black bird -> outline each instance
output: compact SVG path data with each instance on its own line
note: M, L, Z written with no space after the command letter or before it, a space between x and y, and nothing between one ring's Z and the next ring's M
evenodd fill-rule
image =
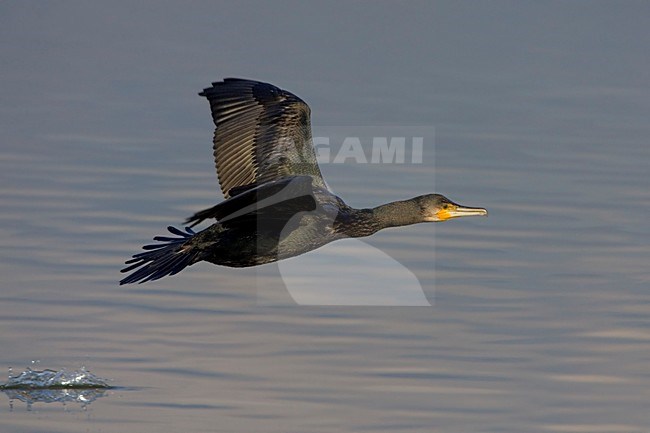
M293 94L267 83L242 79L228 78L203 90L199 95L208 99L216 128L213 143L215 163L221 188L226 200L187 219L185 231L169 226L168 230L176 237L155 237L156 244L143 246L144 252L133 255L122 272L131 272L119 284L151 281L178 273L184 268L200 261L231 267L246 267L259 265L299 255L341 238L368 236L384 228L427 222L444 221L451 218L488 214L484 208L463 207L438 194L430 194L382 205L372 209L353 209L330 191L322 177L311 140L310 109L306 103ZM207 219L217 219L214 224L199 233L190 228Z

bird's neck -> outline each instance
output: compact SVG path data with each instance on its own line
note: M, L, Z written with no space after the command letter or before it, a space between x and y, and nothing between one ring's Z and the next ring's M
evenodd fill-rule
M417 202L411 200L392 202L370 209L351 209L351 211L337 228L339 232L345 236L356 237L363 237L371 235L385 228L409 225L421 222L421 209Z
M412 199L407 200L392 202L379 206L371 210L373 219L375 220L380 229L391 227L395 227L415 224L416 223L422 222L421 215L421 209L418 203Z

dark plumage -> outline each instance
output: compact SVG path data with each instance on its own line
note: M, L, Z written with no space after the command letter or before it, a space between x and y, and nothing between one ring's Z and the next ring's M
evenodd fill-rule
M131 272L119 284L150 281L175 274L200 260L224 266L241 267L255 266L299 255L341 238L367 236L385 228L473 215L487 215L486 209L463 207L438 194L430 194L387 204L371 209L352 209L329 190L322 177L311 141L310 108L297 96L266 83L240 79L228 78L203 90L199 95L208 98L216 128L214 136L214 158L221 188L226 200L187 219L189 226L184 232L173 227L167 228L175 237L156 237L157 244L143 246L144 252L134 255L122 272ZM217 220L211 226L197 233L190 228L207 219Z

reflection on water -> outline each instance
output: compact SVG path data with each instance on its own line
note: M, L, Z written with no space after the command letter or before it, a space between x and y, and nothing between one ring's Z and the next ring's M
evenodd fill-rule
M82 409L86 409L89 405L99 398L104 397L106 393L106 389L96 388L88 388L84 389L0 389L9 399L10 410L13 410L15 401L20 401L26 404L27 410L32 410L35 403L59 403L64 405L70 403L78 403Z

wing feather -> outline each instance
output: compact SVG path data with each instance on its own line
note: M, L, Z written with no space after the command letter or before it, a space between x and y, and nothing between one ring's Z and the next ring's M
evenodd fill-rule
M228 78L223 81L212 83L212 87L204 89L200 94L208 99L216 128L213 143L215 164L222 192L226 198L230 197L228 190L254 183L261 184L290 176L305 175L313 177L315 185L326 188L317 161L311 138L310 109L306 103L291 93L267 83L242 79Z

